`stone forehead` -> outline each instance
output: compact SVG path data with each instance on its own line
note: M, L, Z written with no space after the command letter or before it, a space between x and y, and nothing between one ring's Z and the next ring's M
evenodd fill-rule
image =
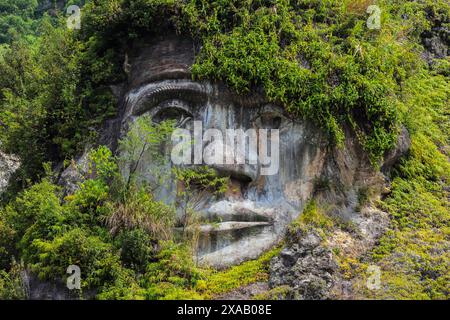
M196 50L193 40L187 36L173 34L162 35L150 38L143 38L135 41L126 62L129 73L129 92L141 88L147 84L164 80L188 80L192 79L191 68L195 60ZM260 106L268 102L261 88L255 88L250 94L238 94L230 89L224 84L220 82L215 82L215 89L213 95L222 101L233 102L239 105L244 105L248 107Z
M133 44L133 49L129 57L130 77L130 84L133 89L147 83L160 80L173 79L191 79L190 69L195 60L195 51L193 39L183 36L178 36L174 34L170 34L150 38L146 38L138 40Z

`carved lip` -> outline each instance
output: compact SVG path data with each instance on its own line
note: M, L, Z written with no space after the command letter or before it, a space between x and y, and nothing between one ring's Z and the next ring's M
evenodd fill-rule
M205 223L200 226L200 231L205 232L238 230L247 228L251 228L269 226L273 224L273 215L271 210L260 208L253 208L254 204L249 201L238 202L224 201L220 201L220 202L213 204L210 208L205 211L203 216Z
M272 224L269 222L254 222L234 221L226 221L228 222L215 223L203 224L199 226L197 230L202 233L221 232L225 232L229 231L245 229L250 228L270 226ZM192 230L196 228L193 227L188 227L188 230ZM179 229L181 228L176 228Z

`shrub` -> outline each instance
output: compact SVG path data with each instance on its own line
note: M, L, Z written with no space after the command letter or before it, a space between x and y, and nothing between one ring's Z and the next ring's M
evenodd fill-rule
M63 210L58 195L59 189L45 178L42 182L33 186L19 195L13 202L6 206L2 214L6 223L5 227L13 230L14 238L8 239L13 242L9 244L10 250L15 246L25 260L31 259L36 254L31 244L35 239L50 240L64 229L63 219L64 221ZM7 232L4 236L8 236Z
M59 189L48 180L44 179L41 183L34 185L20 194L15 200L4 209L4 216L6 220L10 222L11 226L17 233L19 237L22 237L28 229L38 221L42 222L47 218L47 214L54 217L59 215L61 210L59 198L57 196ZM51 230L41 230L44 232L48 232Z
M328 232L334 227L335 223L332 218L326 215L317 205L315 201L310 201L306 206L301 214L297 220L292 223L288 228L289 232L293 235L295 235L298 229L305 230L309 230L312 228L320 231L321 232Z
M18 300L27 298L27 294L25 286L23 282L23 270L24 270L22 266L16 263L12 265L11 271L7 272L3 270L0 270L0 300Z
M123 269L123 272L115 275L116 277L115 281L111 284L108 284L101 289L96 298L100 300L141 300L145 299L145 290L140 287L133 274L128 270Z
M147 298L152 300L157 299L165 299L176 296L182 296L186 298L186 295L180 295L183 290L191 290L201 277L201 272L195 265L192 258L192 253L186 245L182 244L176 244L169 241L161 243L161 249L156 256L157 261L149 264L143 280L143 284L147 289Z
M166 240L170 239L172 235L172 231L175 215L174 209L161 202L155 200L151 194L143 187L139 188L131 185L131 189L126 194L125 202L109 203L111 212L106 221L107 225L110 229L112 234L117 234L123 230L131 230L140 228L148 233L152 239L157 239Z
M121 254L121 260L125 266L134 270L140 273L143 273L150 262L155 259L157 242L151 238L149 234L141 229L136 229L134 230L126 230L121 233L118 238L119 239Z
M257 259L255 260L245 262L240 265L234 266L226 270L220 271L205 272L205 281L200 280L197 283L196 289L204 295L204 297L210 299L216 296L255 282L263 281L267 281L269 277L269 267L271 259L279 253L282 250L278 247L265 253Z
M63 279L66 275L66 269L71 265L76 265L80 267L82 275L82 283L83 287L98 286L102 286L115 280L115 269L118 269L119 263L119 257L114 255L111 245L104 242L99 238L95 236L90 236L84 229L74 229L56 237L50 241L46 241L36 238L30 246L36 250L36 255L33 261L30 261L30 266L32 271L37 273L41 279Z
M17 255L15 243L17 241L16 234L15 230L4 220L0 212L0 270L9 270L11 266L12 258Z

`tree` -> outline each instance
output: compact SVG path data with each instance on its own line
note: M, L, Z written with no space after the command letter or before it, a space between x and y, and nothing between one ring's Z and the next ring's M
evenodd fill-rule
M130 125L130 129L125 138L119 142L119 162L124 176L127 177L127 189L136 180L139 167L146 160L152 164L146 168L152 180L150 187L153 193L164 186L164 181L167 181L171 173L170 170L163 169L170 162L164 150L174 129L174 121L164 121L156 125L150 116L145 115L138 118L135 122Z

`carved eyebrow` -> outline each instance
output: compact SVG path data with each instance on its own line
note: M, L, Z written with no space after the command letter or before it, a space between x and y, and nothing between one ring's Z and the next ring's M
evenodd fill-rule
M175 99L179 100L183 100L194 103L201 103L206 102L211 94L211 90L205 85L190 81L169 80L160 82L148 84L134 91L129 96L129 103L134 103L132 114L136 116L142 115L142 114L156 106L163 101Z
M150 83L160 82L167 80L191 80L192 76L189 70L188 66L178 66L180 65L173 66L168 69L167 70L168 66L166 65L163 71L158 68L152 68L144 70L137 70L139 74L143 74L142 76L137 78L132 81L131 85L135 88L142 87Z
M148 83L130 92L127 97L126 104L128 105L126 113L136 116L138 116L150 110L162 102L168 100L182 100L196 104L204 103L211 99L213 101L225 99L237 105L248 107L256 107L269 102L262 93L253 93L244 95L240 95L232 91L228 87L221 85L214 90L215 86L207 83L201 83L188 80L165 80L163 81Z
M146 81L157 82L155 81L174 80L190 80L192 76L189 70L188 71L188 66L174 66L169 70L165 70L162 72L156 72Z

